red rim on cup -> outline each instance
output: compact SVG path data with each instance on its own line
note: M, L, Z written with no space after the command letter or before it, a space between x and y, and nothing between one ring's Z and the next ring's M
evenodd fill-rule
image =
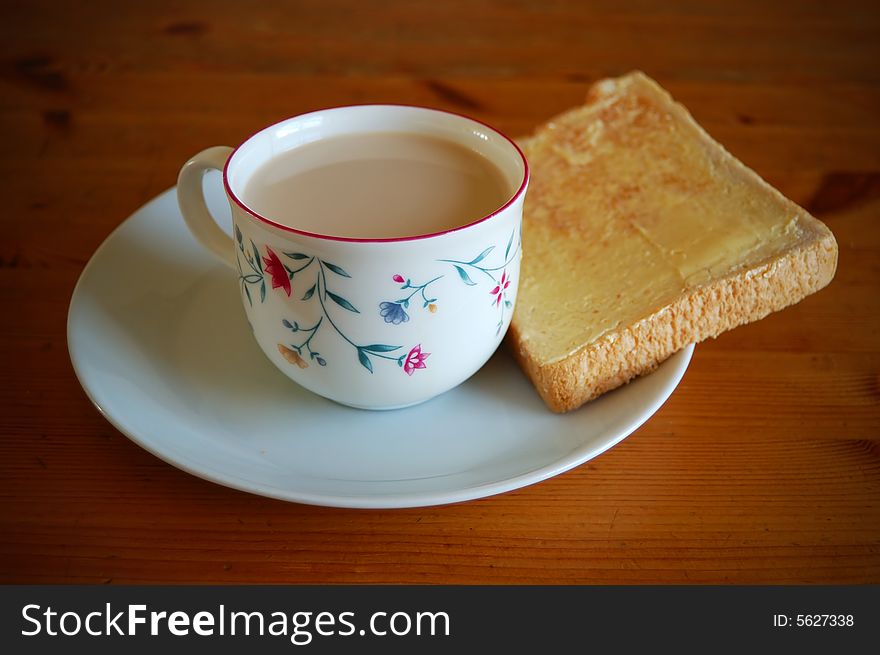
M527 188L530 177L530 171L527 159L515 141L496 128L480 120L455 112L416 105L387 103L383 104L348 105L325 108L293 116L273 123L255 132L239 144L228 157L222 173L224 188L227 194L241 210L260 221L277 229L303 236L334 241L373 243L413 241L435 237L466 229L489 220L502 212L521 197ZM228 177L228 170L237 153L253 139L264 132L293 119L303 119L311 115L337 110L353 109L361 107L395 107L422 110L453 116L464 119L489 130L510 144L521 159L523 168L522 180L518 188L504 204L492 212L466 224L442 231L401 237L373 238L360 238L329 235L298 229L275 221L253 210L232 190Z

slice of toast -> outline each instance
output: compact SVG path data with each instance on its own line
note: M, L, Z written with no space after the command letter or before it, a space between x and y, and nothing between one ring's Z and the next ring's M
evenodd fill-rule
M523 258L517 303L507 343L551 411L566 412L651 370L677 350L791 305L828 284L836 271L837 243L827 227L766 183L708 136L681 105L651 79L638 72L594 84L585 104L552 119L522 142L532 173L523 219Z

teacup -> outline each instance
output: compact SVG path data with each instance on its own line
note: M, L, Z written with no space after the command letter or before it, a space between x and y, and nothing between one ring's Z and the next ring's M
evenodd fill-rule
M243 305L255 339L269 360L289 378L315 393L349 406L367 409L391 409L417 404L455 387L476 372L496 350L506 332L515 306L521 254L521 216L529 175L526 159L513 141L483 122L439 110L399 105L366 105L328 109L293 117L263 129L235 148L211 147L194 156L180 170L177 195L182 213L196 239L235 271ZM243 188L257 169L282 153L338 136L390 131L419 134L448 140L482 155L498 168L511 190L508 200L493 213L442 232L395 238L350 238L304 231L289 217L260 215L243 200ZM211 169L222 170L224 187L232 210L233 236L228 236L208 213L202 190L202 177Z

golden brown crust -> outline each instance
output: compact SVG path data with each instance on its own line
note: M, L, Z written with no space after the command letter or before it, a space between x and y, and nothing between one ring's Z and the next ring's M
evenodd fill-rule
M586 106L581 110L586 121L596 103L609 103L615 94L639 90L688 127L690 138L699 142L711 158L713 174L737 180L753 189L756 198L766 198L779 212L796 220L801 237L795 242L780 242L771 255L758 261L744 259L729 272L684 290L670 302L658 308L646 307L644 318L605 333L589 343L584 343L566 356L552 358L545 352L539 357L530 341L528 312L518 305L507 339L508 346L550 409L557 412L569 411L598 396L654 369L669 356L689 344L698 342L791 305L827 285L834 276L837 262L837 244L827 227L778 192L714 141L692 118L689 113L654 82L639 72L618 79L599 82L591 89ZM563 234L559 234L560 248L570 247ZM544 128L539 128L543 138L555 138ZM528 243L524 241L524 256L528 255ZM575 223L566 229L579 229Z
M535 361L523 346L514 323L511 327L508 345L549 408L557 413L569 411L596 397L655 369L662 361L689 344L699 342L733 328L759 319L797 302L828 284L834 276L837 263L837 244L829 231L823 238L800 246L781 257L690 291L671 305L640 321L584 346L568 358L550 365Z

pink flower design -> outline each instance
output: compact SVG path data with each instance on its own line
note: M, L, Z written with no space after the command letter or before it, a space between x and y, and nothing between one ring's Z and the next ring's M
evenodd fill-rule
M291 283L286 270L283 264L275 252L267 246L268 257L263 257L265 272L271 276L273 289L282 288L288 297L291 295Z
M416 369L426 369L425 359L431 354L429 353L423 353L420 344L411 349L405 360L403 367L406 374L411 376Z
M395 274L392 279L396 282L401 284L405 282L405 279L399 274Z
M510 280L505 270L499 283L490 292L491 295L495 296L495 306L500 305L501 302L506 290L510 284Z

